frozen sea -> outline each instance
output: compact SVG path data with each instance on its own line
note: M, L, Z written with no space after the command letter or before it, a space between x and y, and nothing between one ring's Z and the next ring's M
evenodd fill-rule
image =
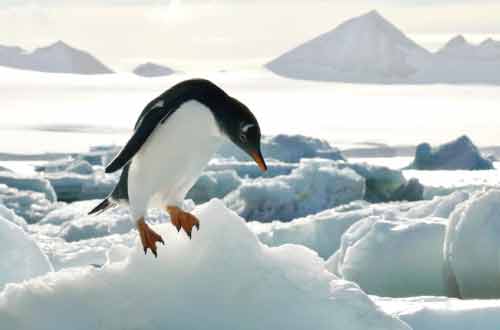
M121 144L125 141L138 115L146 103L177 82L192 77L203 77L211 79L233 95L248 105L258 118L264 134L300 134L322 138L341 148L366 142L376 142L391 145L415 145L421 142L444 143L466 133L479 146L500 145L500 115L497 110L500 99L500 87L477 85L381 85L309 82L305 81L285 79L263 70L235 72L201 73L197 75L177 74L160 78L148 79L125 73L109 75L84 76L64 74L49 74L0 68L0 110L3 115L0 127L0 150L4 152L27 153L85 151L90 145Z
M278 159L272 162L266 177L255 176L254 165L243 161L218 159L211 164L198 183L193 194L201 202L186 201L185 209L193 211L203 223L191 240L168 224L168 217L154 209L148 217L156 230L166 237L167 247L160 247L158 260L144 255L126 207L119 207L93 218L85 215L116 182L117 176L103 174L103 163L89 164L80 156L94 146L123 145L144 104L175 83L194 76L179 74L150 80L125 73L101 76L86 76L38 73L0 68L0 165L14 172L0 171L0 298L0 328L24 330L95 329L119 330L172 328L181 329L306 329L497 330L500 323L500 263L497 252L500 248L500 162L490 171L420 171L403 169L413 160L407 151L396 157L348 157L347 163L321 159L304 159L290 163ZM424 141L439 145L466 133L479 147L500 145L499 87L472 85L362 85L306 82L281 78L263 70L239 72L199 73L199 77L207 77L247 104L258 117L264 134L300 134L323 139L342 150L375 148L379 145L412 146ZM384 193L413 178L424 186L424 200L371 203L364 200L369 181Z

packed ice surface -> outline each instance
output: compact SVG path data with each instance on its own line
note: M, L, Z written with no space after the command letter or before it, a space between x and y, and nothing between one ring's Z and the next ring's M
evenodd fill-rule
M48 46L35 49L33 52L28 52L18 47L10 47L0 46L0 65L16 68L46 72L65 73L94 74L111 73L112 71L101 63L89 53L74 48L61 41L59 41Z
M239 217L225 208L220 201L214 200L196 209L195 213L202 221L202 230L194 234L192 241L168 224L154 227L167 238L167 247L159 249L159 258L145 257L138 241L123 262L112 262L99 269L89 267L57 272L22 283L9 285L0 294L0 321L8 329L89 329L104 328L110 330L174 328L183 329L337 329L411 329L402 322L380 311L370 299L352 283L340 280L325 270L322 260L312 251L301 246L289 245L272 248L262 245Z
M242 183L239 187L224 198L226 205L247 219L254 220L268 221L277 219L288 220L327 209L356 200L362 199L365 192L365 179L349 168L340 169L336 168L329 162L303 161L298 168L293 170L290 175L279 176L272 178L260 178Z
M500 276L500 261L498 254L500 247L500 190L493 189L475 193L471 198L457 208L450 217L450 222L446 232L446 236L444 248L445 264L445 275L448 282L448 295L464 298L500 298L500 284L498 280Z
M328 261L327 268L345 279L358 283L367 293L393 297L402 297L426 295L446 295L445 284L442 278L442 268L443 262L442 251L444 235L446 228L446 219L438 218L411 219L389 214L382 216L372 216L359 221L353 225L343 234L340 248Z
M48 258L42 252L33 239L25 232L23 228L8 220L0 215L0 240L1 244L0 255L0 290L8 283L19 282L38 276L43 275L53 270Z
M261 241L271 246L277 246L290 243L304 245L314 250L327 261L326 267L339 275L358 280L361 287L368 292L379 293L383 291L382 295L409 296L415 294L424 294L442 295L446 293L446 283L442 277L444 233L449 216L455 209L470 197L468 193L456 192L448 196L436 197L430 201L408 202L381 204L369 204L365 202L356 202L285 223L276 221L268 224L253 222L249 223L250 228L256 233Z
M421 297L401 298L397 299L372 296L377 305L381 307L384 311L398 317L409 325L415 330L497 330L500 323L500 301L496 300L464 300L442 297Z
M423 143L417 146L414 160L408 167L420 170L489 170L494 168L492 162L481 155L479 150L467 136L462 136L455 140L439 146L433 150L428 143Z

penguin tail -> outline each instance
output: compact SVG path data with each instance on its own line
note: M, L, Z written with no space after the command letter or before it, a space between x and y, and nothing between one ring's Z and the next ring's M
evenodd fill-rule
M108 197L107 197L100 203L88 213L88 215L97 214L101 213L108 209L113 207L116 206L115 202L114 202Z

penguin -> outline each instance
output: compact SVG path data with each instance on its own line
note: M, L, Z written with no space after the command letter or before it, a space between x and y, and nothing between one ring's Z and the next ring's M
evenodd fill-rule
M229 140L251 157L263 172L267 167L261 152L261 130L256 118L244 104L229 95L209 80L201 79L190 79L175 85L147 104L137 120L132 136L105 169L106 174L123 169L118 182L109 196L88 213L96 214L120 204L129 206L132 220L137 228L145 255L149 249L157 258L157 243L165 244L163 238L149 227L145 220L147 209L154 207L164 210L170 215L171 223L179 230L183 229L190 239L193 227L200 228L200 222L195 216L182 210L182 205L186 195L197 180L206 165L223 142Z

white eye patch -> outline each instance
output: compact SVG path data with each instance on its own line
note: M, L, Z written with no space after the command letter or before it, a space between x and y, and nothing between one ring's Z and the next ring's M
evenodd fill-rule
M245 124L247 125L243 125L241 128L241 130L244 134L245 133L249 130L248 129L255 126L255 124Z

